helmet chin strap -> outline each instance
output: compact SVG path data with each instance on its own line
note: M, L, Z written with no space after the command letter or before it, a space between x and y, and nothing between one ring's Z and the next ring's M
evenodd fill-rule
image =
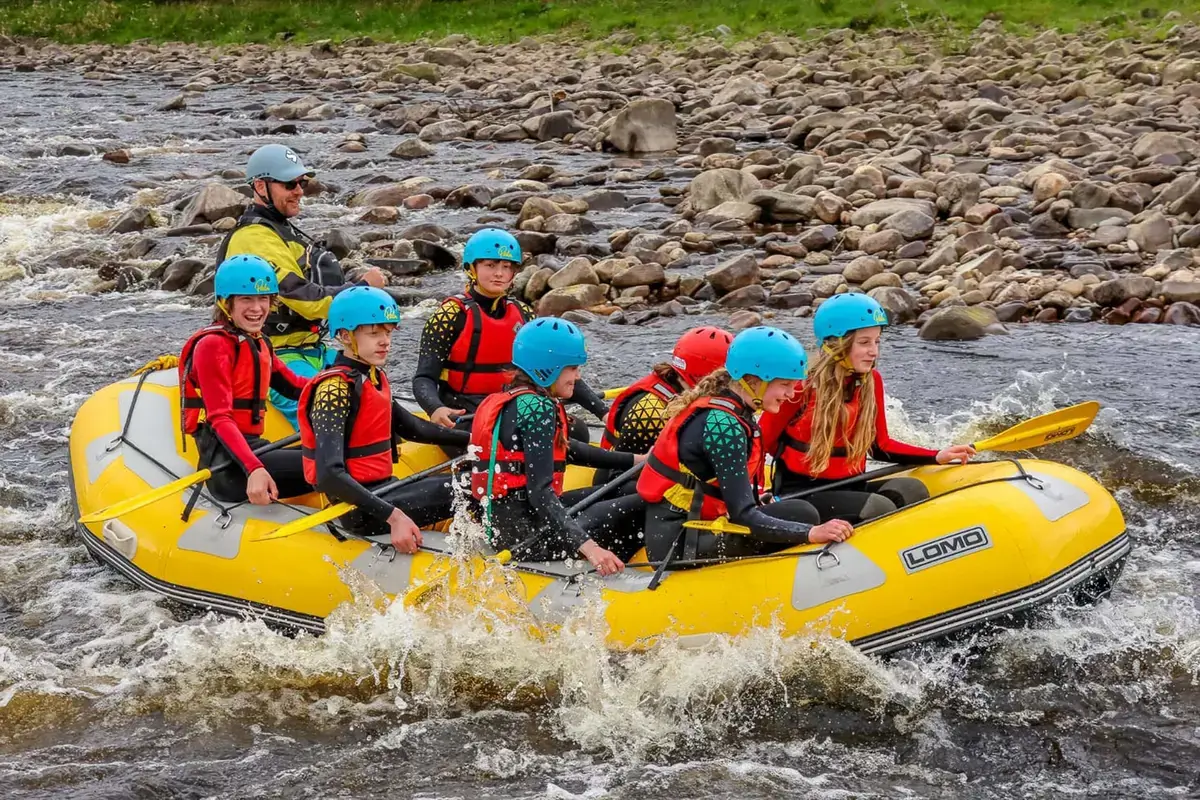
M751 396L753 405L756 410L762 410L763 399L768 386L768 382L759 380L759 387L757 390L751 387L746 380L746 376L738 380L738 384Z
M838 365L850 371L855 371L849 355L847 355L838 361ZM828 344L822 344L822 350L831 357L836 357L836 354L834 350L830 348Z

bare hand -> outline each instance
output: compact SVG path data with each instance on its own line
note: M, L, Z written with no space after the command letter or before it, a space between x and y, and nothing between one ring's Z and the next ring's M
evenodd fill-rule
M455 428L455 418L461 416L467 412L463 409L454 409L445 406L437 408L430 416L430 421L440 426L447 428Z
M599 546L594 540L590 539L579 548L580 554L584 556L595 569L600 576L609 576L623 571L625 567L624 562L612 552Z
M248 475L246 492L248 500L254 505L267 505L278 498L278 489L272 477L265 468L259 467Z
M416 553L423 541L420 529L408 516L398 509L394 509L388 519L388 523L390 527L390 543L397 552L408 554Z
M649 454L634 454L634 461L635 465L643 463L647 460Z
M371 267L364 273L363 278L369 286L376 288L382 288L387 285L387 279L383 272L377 267Z
M937 453L936 458L937 463L943 465L954 462L965 463L971 459L976 454L976 450L969 444L953 445L942 450Z
M809 542L814 543L837 542L844 541L852 536L854 532L853 525L843 520L835 519L813 527L809 533Z

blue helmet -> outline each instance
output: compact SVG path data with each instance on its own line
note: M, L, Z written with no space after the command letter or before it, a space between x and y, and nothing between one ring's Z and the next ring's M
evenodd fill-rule
M865 328L888 326L888 318L886 312L876 300L863 293L844 293L832 297L822 303L814 314L813 323L814 335L818 344L822 344L829 338L840 338L853 331Z
M584 336L577 326L561 318L547 317L531 321L520 328L513 343L512 363L528 375L540 387L548 387L556 381L564 368L586 364L587 356Z
M259 256L243 254L229 257L218 266L214 279L214 293L217 298L224 299L233 296L258 295L270 295L279 294L278 282L274 269L269 262Z
M362 325L379 324L397 325L400 321L400 310L392 296L382 289L366 286L355 286L339 292L331 302L328 314L328 324L329 332L335 335L342 330L353 331Z
M303 176L313 176L316 172L307 168L296 153L290 148L280 144L269 144L259 148L251 155L246 168L247 182L251 183L257 179L267 179L282 182L288 182Z
M726 358L726 368L732 378L738 381L750 374L767 382L778 379L803 380L807 373L807 356L803 347L793 336L778 328L766 326L759 326L744 330L734 338Z
M522 260L522 251L516 238L511 234L503 230L495 228L484 228L475 233L466 241L462 259L463 267L468 268L478 259L497 259L509 261L520 264Z

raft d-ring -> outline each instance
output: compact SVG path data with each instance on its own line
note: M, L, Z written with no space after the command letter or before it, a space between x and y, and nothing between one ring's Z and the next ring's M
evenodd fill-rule
M105 453L110 453L120 447L123 439L123 437L119 435L112 440L105 448Z
M1046 487L1043 481L1034 475L1026 474L1023 476L1027 483L1037 490L1044 491Z
M223 510L221 514L218 516L216 521L221 530L226 530L232 522L233 518L229 511Z
M822 570L840 565L840 560L837 554L828 549L822 549L817 555L815 563L817 569ZM832 558L832 564L827 565L823 565L823 559L827 556Z

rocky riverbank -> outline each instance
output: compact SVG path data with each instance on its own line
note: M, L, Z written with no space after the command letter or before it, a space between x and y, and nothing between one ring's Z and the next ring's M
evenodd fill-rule
M391 270L398 295L419 300L423 273L452 268L463 238L483 223L517 228L528 261L516 288L543 313L633 323L715 307L735 310L735 328L768 316L810 314L815 304L837 292L860 289L879 299L897 322L920 322L928 338L970 338L1017 321L1200 324L1200 28L1179 26L1164 41L1140 42L1086 34L1017 38L985 22L955 54L918 33L833 31L813 40L700 38L679 47L639 45L618 54L606 47L527 39L501 48L453 36L432 44L382 45L363 39L293 48L156 45L62 47L45 42L0 41L0 70L74 71L91 83L119 82L132 74L149 74L180 91L157 111L184 112L221 87L236 85L246 93L288 91L288 100L223 109L235 134L281 140L350 120L330 148L302 154L321 174L309 194L353 213L354 222L328 232L329 244L351 268L374 262ZM97 267L96 291L155 287L204 295L210 288L210 253L248 199L237 169L216 170L180 196L164 186L90 222L107 247L54 253L50 260ZM90 158L135 168L138 149L115 140L104 144L47 143L44 156ZM523 148L516 154L456 165L467 181L446 182L442 165L466 142ZM341 186L324 176L350 167L366 173L360 184ZM466 224L435 224L439 212L472 212ZM26 274L47 268L45 262L20 264Z

